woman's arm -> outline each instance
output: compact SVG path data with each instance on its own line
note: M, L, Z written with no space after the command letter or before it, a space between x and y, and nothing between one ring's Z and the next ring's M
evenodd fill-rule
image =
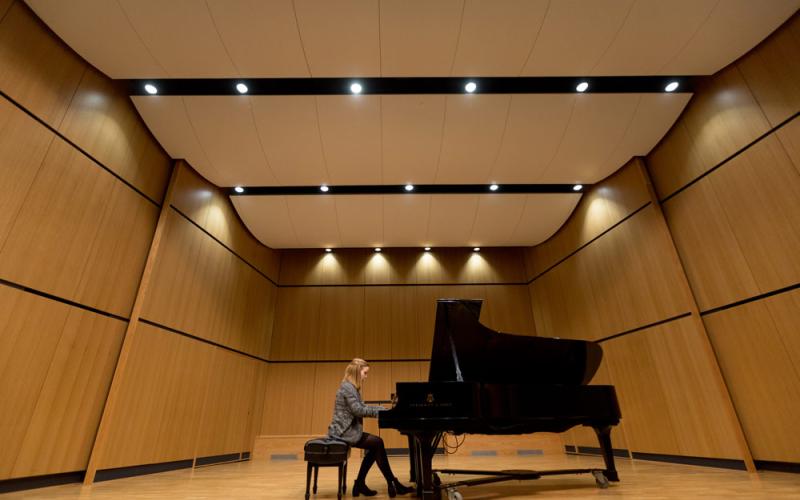
M384 409L383 407L366 405L362 402L357 390L351 386L344 391L343 391L345 402L352 414L358 417L377 417L379 412Z

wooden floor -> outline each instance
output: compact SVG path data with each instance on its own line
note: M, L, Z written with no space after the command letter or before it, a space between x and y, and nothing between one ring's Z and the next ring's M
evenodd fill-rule
M621 459L617 462L622 481L606 490L598 489L590 475L549 477L535 481L503 483L460 489L465 499L574 498L620 497L658 499L713 498L762 498L777 499L800 498L800 475L775 472L761 472L757 474L720 469ZM304 498L305 463L301 461L274 461L261 459L255 461L211 466L190 470L182 470L103 482L87 487L76 484L58 486L3 495L3 500L19 498L94 499L171 499L249 498L278 499ZM435 459L435 467L461 467L493 469L601 467L601 460L585 456L545 456L535 457L501 456L497 457L444 457ZM336 469L320 469L318 499L335 499ZM376 498L386 498L385 484L374 469L368 479L368 485L380 492ZM408 459L391 458L392 466L401 479L408 479ZM348 486L348 499L353 477L360 462L359 457L351 458Z

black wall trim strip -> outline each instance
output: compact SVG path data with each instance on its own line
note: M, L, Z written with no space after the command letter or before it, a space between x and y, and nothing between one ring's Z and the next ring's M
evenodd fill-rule
M602 449L598 447L577 446L577 453L581 454L602 455ZM612 448L612 454L617 457L626 458L630 457L628 449L622 449Z
M195 467L200 466L204 466L211 465L228 462L241 461L241 453L228 453L230 454L214 455L216 456L198 457L195 461Z
M263 272L240 255L204 228L198 224L176 207L173 205L169 206L177 213L216 242L222 246L232 254L274 285L279 287L279 285Z
M757 469L800 474L800 463L774 461L754 460L755 465Z
M438 286L490 286L494 285L501 286L526 286L530 283L523 282L473 283L400 283L394 284L388 283L366 284L296 284L276 285L281 288L338 288L359 287L363 288L368 287L415 287Z
M163 472L187 468L191 468L193 464L193 459L183 460L153 464L141 465L111 469L97 470L94 482L98 482L135 476Z
M476 94L521 94L576 93L576 87L581 81L590 83L586 93L664 93L668 83L678 81L680 85L676 93L692 93L697 80L703 77L680 75L661 76L558 76L536 77L365 77L331 78L217 78L133 79L127 80L129 95L146 96L145 84L151 84L157 87L159 95L241 95L236 89L237 83L244 83L248 87L246 95L351 95L350 84L357 82L362 86L361 94L464 94L467 81L477 83Z
M705 172L660 200L662 204L665 203L683 191L699 181L721 167L747 150L768 136L777 131L800 115L799 111L773 128L769 130L728 157Z
M576 446L572 445L565 445L565 452L568 453L577 453L577 449Z
M561 193L578 195L593 185L589 184L583 184L581 190L576 191L573 184L506 184L498 185L497 191L491 191L488 184L422 184L414 186L413 191L406 191L405 185L328 185L328 191L322 192L318 186L241 186L243 192L237 192L234 187L224 187L226 194L230 196L280 196L311 195L315 196L350 195L401 195L405 196L437 194L489 194L493 195L516 194Z
M722 468L740 470L746 470L744 460L712 458L657 454L638 452L634 451L632 454L634 459L646 460L691 465Z
M248 451L244 451L246 452L242 452L242 460L249 460L251 456L251 453Z
M603 342L636 332L663 324L690 316L692 312L686 312L675 316L661 320L645 325L638 327L619 333L597 340L595 342Z
M31 477L0 480L0 494L8 493L16 491L26 490L53 486L72 483L79 483L83 481L85 471L78 471L76 472L71 472Z
M128 318L124 317L108 312L64 298L19 284L9 281L0 278L0 284L42 297L95 313L104 316L119 320L124 322L128 322Z
M174 328L169 327L140 317L139 322L143 323L174 333L211 345L255 359L264 362L269 362L267 359L232 348L207 339L202 338Z
M0 91L0 95L6 99L22 111L52 132L58 137L66 142L98 166L110 174L131 189L156 206L161 207L160 203L153 199L122 177L101 162L85 150L47 123L2 91Z
M595 241L600 238L631 218L651 204L649 201L610 227L576 249L550 266L529 280L526 284L530 284L568 259Z
M800 288L800 282L786 287L761 294L744 299L728 304L710 309L705 311L700 311L702 316L708 315L731 308L777 295Z

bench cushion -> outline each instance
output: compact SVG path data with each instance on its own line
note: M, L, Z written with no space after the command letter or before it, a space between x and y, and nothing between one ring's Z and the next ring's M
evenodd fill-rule
M350 448L348 444L342 441L327 437L323 437L307 441L304 446L304 459L309 462L319 464L338 464L346 461L349 456Z

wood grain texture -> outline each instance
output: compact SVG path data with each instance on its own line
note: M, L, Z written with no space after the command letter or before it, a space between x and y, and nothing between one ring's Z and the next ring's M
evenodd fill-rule
M151 134L136 111L127 94L125 83L113 81L92 67L88 67L58 129L63 135L71 140L108 168L133 185L157 202L162 201L171 169L171 160Z
M528 248L525 253L527 279L534 278L577 249L613 226L647 203L650 198L637 170L642 160L634 158L616 172L596 185L584 194L576 208L565 223L551 238L536 246Z
M97 166L61 139L55 138L49 149L34 183L29 190L0 253L0 274L6 279L124 316L129 314L155 225L156 208L123 186L121 182Z
M87 66L85 62L62 42L51 34L48 29L30 10L22 1L15 1L0 23L0 66L3 70L0 74L0 89L50 126L57 128L65 115L73 95Z
M293 363L289 364L271 363L269 364L262 420L259 435L308 435L312 433L312 411L315 393L315 377L316 363ZM343 373L344 367L339 368Z
M0 438L4 447L0 464L0 479L82 470L86 467L125 327L123 322L0 285L0 405L9 411L0 412Z
M794 62L800 50L800 16L795 15L762 43L743 57L736 63L772 127L774 127L800 110L800 67Z
M734 430L725 417L724 408L725 402L715 385L710 382L714 374L705 357L701 345L703 332L697 329L691 318L686 318L604 342L603 346L607 356L607 367L616 387L625 424L625 431L629 446L634 451L680 455L725 458L741 458L736 443Z
M306 288L278 288L274 324L274 330L270 350L270 360L289 360L312 359L316 354L316 347L319 336L319 317L320 311L321 289L314 287Z
M800 247L800 175L773 133L665 204L665 215L700 308L706 310L752 296L800 282L800 266L796 249Z
M800 308L800 291L789 292L708 315L704 319L745 431L755 459L800 462L798 435L794 430L800 409L800 341L796 338L799 325L797 312Z
M34 181L53 139L54 135L6 99L0 97L0 161L2 165L0 169L0 250L6 240L13 224Z
M349 287L337 288L327 287L320 290L319 321L319 332L314 355L316 359L350 359L363 356L364 332L364 318L365 296L363 287Z
M778 138L799 174L800 174L800 119L796 118L777 131Z
M697 88L694 96L675 125L647 157L647 162L658 196L663 199L721 162L769 130L770 125L735 64L721 71Z
M172 203L179 211L235 252L250 264L261 271L274 282L278 282L280 262L280 253L263 245L252 236L241 221L229 199L220 189L203 178L186 163L182 161Z
M121 378L117 403L108 415L108 437L101 445L97 469L103 469L187 459L193 458L202 415L203 401L212 372L212 360L215 347L145 324L140 324L134 337L128 365Z

